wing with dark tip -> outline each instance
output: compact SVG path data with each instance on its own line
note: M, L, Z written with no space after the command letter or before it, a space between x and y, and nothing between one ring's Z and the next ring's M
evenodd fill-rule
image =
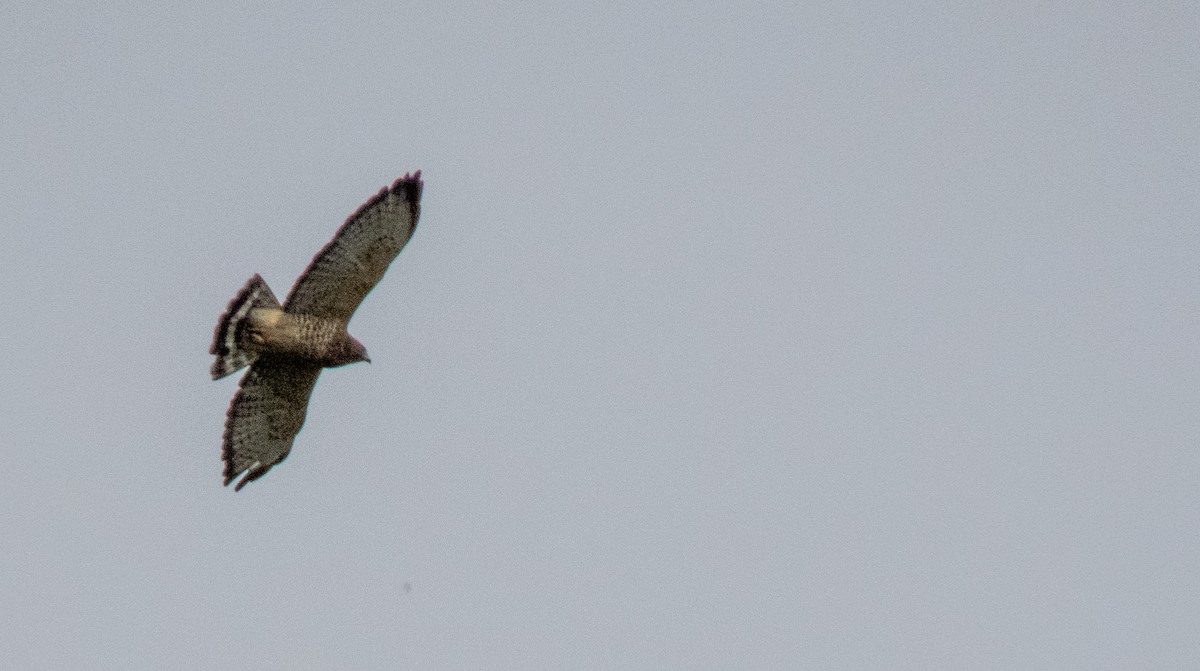
M351 215L329 243L319 252L296 282L284 303L284 309L288 312L348 321L366 295L380 280L391 263L409 240L417 224L423 183L420 178L420 170L399 179L389 188L385 188Z
M243 377L228 411L224 433L222 453L226 486L245 473L234 489L239 490L248 483L259 478L288 455L295 437L303 425L310 396L321 369L313 364L293 358L274 355L263 355L256 360Z

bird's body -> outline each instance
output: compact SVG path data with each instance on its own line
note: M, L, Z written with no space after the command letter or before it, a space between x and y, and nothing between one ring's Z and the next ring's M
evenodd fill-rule
M335 367L361 361L367 361L365 350L357 340L348 334L345 324L336 320L304 315L295 315L280 311L264 311L259 314L252 314L251 319L260 324L252 336L265 351L309 360L324 367Z
M347 324L355 310L410 238L418 219L422 184L419 171L403 177L359 208L315 257L281 305L263 279L257 273L238 292L218 322L210 352L217 356L210 372L215 380L250 365L230 406L227 417L222 447L226 485L244 473L235 490L258 478L287 456L294 438L304 423L310 393L322 369L368 360L364 346L347 333Z

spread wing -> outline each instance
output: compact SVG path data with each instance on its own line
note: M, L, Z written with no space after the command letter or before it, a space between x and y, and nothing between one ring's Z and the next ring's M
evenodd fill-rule
M288 455L295 437L304 423L310 395L321 368L301 360L273 355L266 355L258 358L243 377L228 412L224 433L222 454L224 463L225 486L243 473L247 473L234 488L239 491L247 483L259 478Z
M317 254L291 290L284 304L286 312L338 319L346 323L367 294L380 280L390 264L409 240L417 224L423 183L418 172L407 174L364 204L350 216L331 241Z

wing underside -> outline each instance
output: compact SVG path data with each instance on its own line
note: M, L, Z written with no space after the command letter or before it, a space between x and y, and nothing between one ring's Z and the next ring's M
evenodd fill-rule
M321 369L313 364L293 358L272 355L260 357L249 369L242 379L228 411L224 433L222 455L224 463L225 486L244 473L234 489L239 490L248 483L259 478L288 455L295 437L303 425L310 395Z
M379 281L389 266L409 240L417 224L423 183L419 171L406 175L365 203L345 222L332 239L315 257L293 287L283 305L287 312L348 321L365 296Z

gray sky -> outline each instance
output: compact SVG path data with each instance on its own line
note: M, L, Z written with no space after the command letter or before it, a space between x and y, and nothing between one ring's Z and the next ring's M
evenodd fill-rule
M1196 290L1200 274L1199 12L1193 3L759 3L258 4L8 3L0 23L0 268L6 384L0 394L0 446L10 471L0 494L0 654L10 669L1068 669L1200 667L1200 480ZM404 172L420 168L426 180L422 221L413 240L350 324L375 361L324 373L290 459L238 494L221 486L218 440L235 379L209 381L207 349L218 314L251 273L261 272L279 296L357 205Z

